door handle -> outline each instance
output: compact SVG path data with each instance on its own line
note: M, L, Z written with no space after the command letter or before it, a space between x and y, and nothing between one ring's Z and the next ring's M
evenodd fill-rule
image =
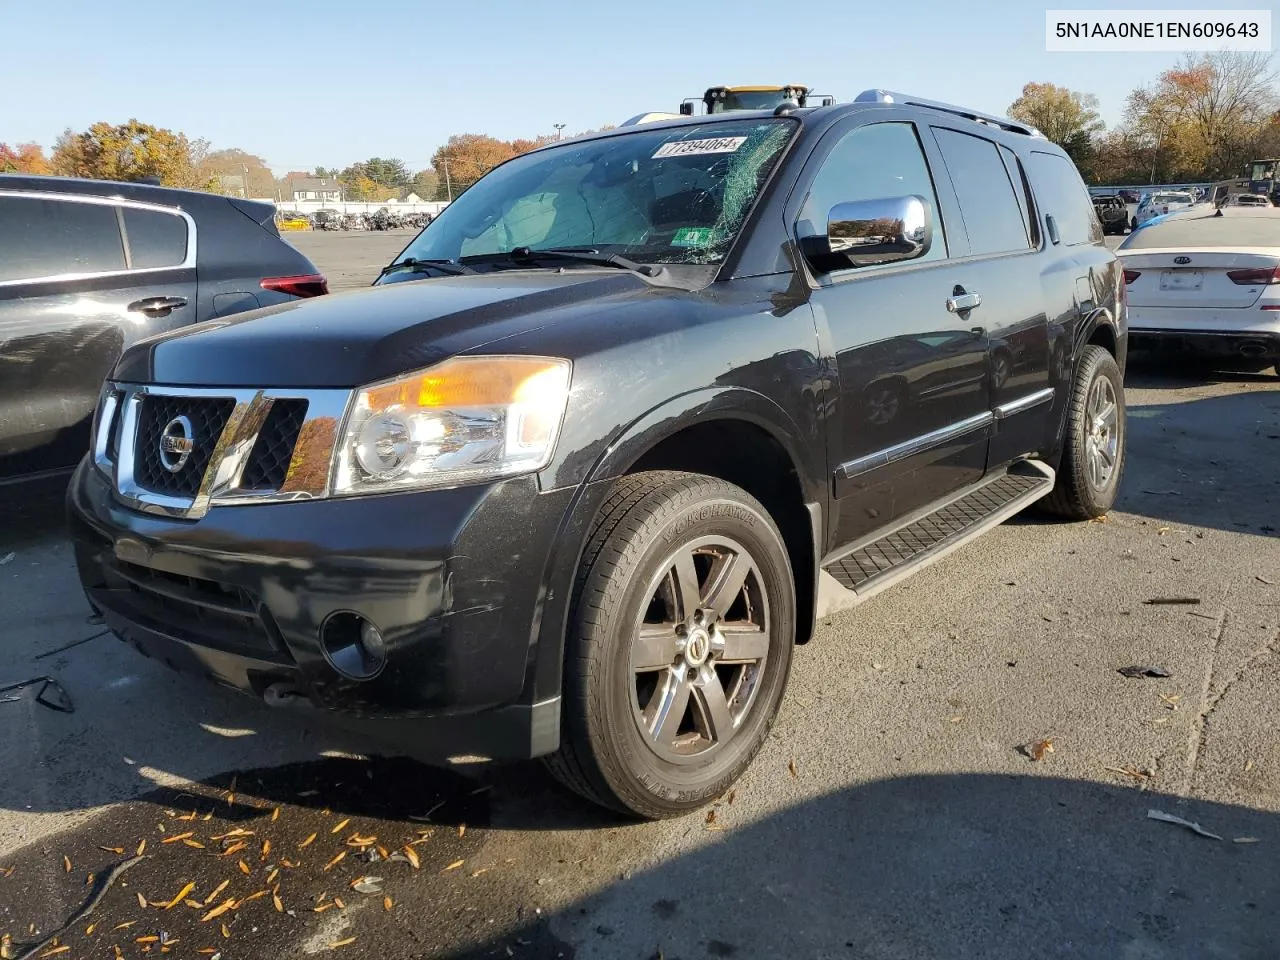
M128 311L142 313L149 317L165 317L174 310L186 306L188 302L186 298L180 297L151 297L136 301L128 305Z
M981 305L981 297L976 293L972 293L956 292L946 300L946 306L949 312L958 313L976 308Z

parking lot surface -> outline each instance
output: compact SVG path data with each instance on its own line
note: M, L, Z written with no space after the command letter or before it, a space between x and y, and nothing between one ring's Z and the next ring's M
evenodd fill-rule
M332 736L297 717L173 674L90 624L64 537L59 486L7 490L0 507L0 686L45 675L57 679L75 708L66 714L37 701L40 685L0 696L0 935L11 937L11 953L73 957L147 956L257 958L272 956L610 958L1258 958L1275 955L1280 876L1280 380L1271 375L1202 375L1137 366L1129 372L1129 456L1118 509L1102 522L1067 524L1020 516L853 612L832 617L797 655L787 699L771 740L744 779L709 812L667 824L622 824L556 788L535 764L426 766L407 759L363 757L367 744ZM366 284L412 235L356 232L290 235L340 289ZM1152 667L1168 676L1121 676L1127 666ZM1151 811L1185 819L1212 836L1149 815Z

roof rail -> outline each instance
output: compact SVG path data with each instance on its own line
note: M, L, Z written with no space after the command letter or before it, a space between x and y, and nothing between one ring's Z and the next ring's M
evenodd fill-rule
M1007 131L1044 139L1044 135L1035 127L1004 117L1000 117L963 107L900 93L878 89L870 89L864 91L854 98L854 102L865 103L896 103L929 108L959 116L981 123L998 127Z

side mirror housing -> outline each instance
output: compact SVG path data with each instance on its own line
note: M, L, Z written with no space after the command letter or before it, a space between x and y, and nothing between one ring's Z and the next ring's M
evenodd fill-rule
M922 196L904 196L839 203L829 210L826 235L809 239L806 245L806 252L817 268L827 270L897 262L920 258L932 248L932 216L929 203Z

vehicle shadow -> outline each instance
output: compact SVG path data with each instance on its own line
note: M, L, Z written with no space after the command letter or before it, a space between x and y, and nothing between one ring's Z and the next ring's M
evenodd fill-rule
M973 775L906 776L839 791L737 827L731 806L721 805L706 846L614 884L506 934L443 955L455 960L480 960L533 944L517 956L613 957L868 958L1186 958L1275 956L1275 918L1280 915L1280 878L1271 849L1280 839L1280 816L1243 807L1181 800L1168 795L1050 777ZM1152 808L1198 822L1223 840L1209 839L1177 825L1146 818Z
M1280 382L1268 374L1228 373L1189 381L1194 383L1233 382L1271 387L1166 403L1130 402L1127 411L1128 432L1124 472L1115 510L1164 522L1273 537L1280 536L1280 522L1274 505L1280 501L1280 475L1274 467L1280 455ZM1188 380L1174 381L1166 373L1131 374L1126 384L1130 389L1188 386ZM1015 525L1057 522L1033 509L1011 520ZM1215 451L1208 460L1189 462L1182 452L1190 447Z
M0 486L0 554L21 549L63 534L66 530L65 497L70 474L11 483Z

